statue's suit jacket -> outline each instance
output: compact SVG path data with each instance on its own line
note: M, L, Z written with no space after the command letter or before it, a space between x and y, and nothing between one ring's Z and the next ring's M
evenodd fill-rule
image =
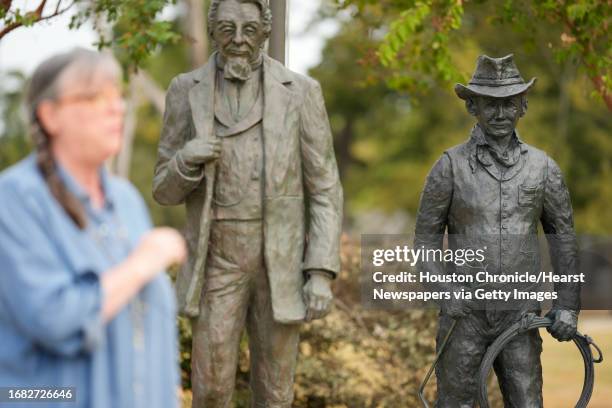
M303 321L306 308L303 298L304 271L318 269L337 274L340 268L339 246L342 220L343 198L328 119L320 86L315 80L292 72L264 54L263 71L264 111L263 122L264 170L263 208L264 256L270 284L271 300L275 320L286 323ZM184 288L194 273L205 273L194 269L198 258L208 255L197 251L202 217L210 217L211 213L203 213L207 183L214 182L201 175L193 176L185 173L184 167L176 153L192 138L214 138L214 95L216 67L214 54L205 66L189 73L181 74L172 80L167 93L165 114L153 184L153 196L161 205L177 205L185 202L187 215L186 236L190 253L189 260L179 273L176 286L179 305L184 305Z
M475 125L468 141L446 151L436 163L429 174L423 191L416 220L415 247L442 248L442 239L447 228L449 247L460 249L485 250L485 262L469 262L463 265L447 264L444 273L474 274L485 270L491 274L538 273L541 269L540 247L538 239L538 223L549 241L550 257L554 272L558 275L576 275L578 268L578 246L574 229L571 199L558 165L544 152L521 141L515 133L520 156L516 164L501 173L485 145L485 137L480 125ZM553 307L580 311L580 283L555 283L558 298L553 301ZM540 311L539 302L523 300L519 302L482 302L492 308ZM493 289L536 291L538 287L536 283L526 282L486 287ZM474 288L482 285L465 285Z

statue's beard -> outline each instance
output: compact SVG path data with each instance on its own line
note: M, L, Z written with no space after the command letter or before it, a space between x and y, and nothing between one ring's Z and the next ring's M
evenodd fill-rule
M224 78L231 80L238 80L243 82L249 79L251 75L253 70L250 62L247 57L237 56L233 56L231 57L227 57L224 67Z

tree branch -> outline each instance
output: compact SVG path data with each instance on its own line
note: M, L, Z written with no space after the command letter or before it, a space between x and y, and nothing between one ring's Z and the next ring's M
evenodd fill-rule
M34 12L38 17L41 17L45 6L47 1L48 0L42 0L38 7L37 8Z
M64 13L68 10L75 4L74 1L64 8L60 10L60 5L63 0L58 1L55 11L49 15L43 16L43 11L46 4L47 0L42 0L34 11L32 11L26 14L27 17L33 18L32 24L33 24L56 17ZM0 41L6 35L12 31L24 25L24 23L15 21L16 22L11 23L0 29ZM12 2L8 1L9 5Z
M11 6L12 2L12 0L0 0L0 9L2 9L6 12L8 12Z

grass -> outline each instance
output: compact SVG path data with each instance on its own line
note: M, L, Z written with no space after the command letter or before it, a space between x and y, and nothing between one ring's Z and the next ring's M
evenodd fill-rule
M584 372L582 359L578 350L573 343L562 343L555 341L546 331L540 331L544 341L544 351L542 356L544 383L544 402L546 407L573 407L578 398L582 388ZM584 316L579 325L579 332L590 335L602 350L605 362L595 365L595 385L593 395L589 404L589 408L612 408L612 315L606 316Z

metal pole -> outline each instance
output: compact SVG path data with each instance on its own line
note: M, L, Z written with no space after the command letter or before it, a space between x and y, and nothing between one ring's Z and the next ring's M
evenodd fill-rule
M269 41L268 54L273 58L284 64L286 63L286 43L287 21L287 0L270 0L270 7L273 15L272 30Z
M424 408L431 408L425 397L425 388L439 361L441 356L445 350L448 342L451 336L455 329L457 323L457 319L453 319L450 327L439 348L434 361L421 384L419 388L418 394Z
M187 34L191 39L189 46L189 52L191 61L191 65L194 69L205 64L208 56L208 38L206 11L205 0L188 0L187 3L189 10L186 20L186 28Z

